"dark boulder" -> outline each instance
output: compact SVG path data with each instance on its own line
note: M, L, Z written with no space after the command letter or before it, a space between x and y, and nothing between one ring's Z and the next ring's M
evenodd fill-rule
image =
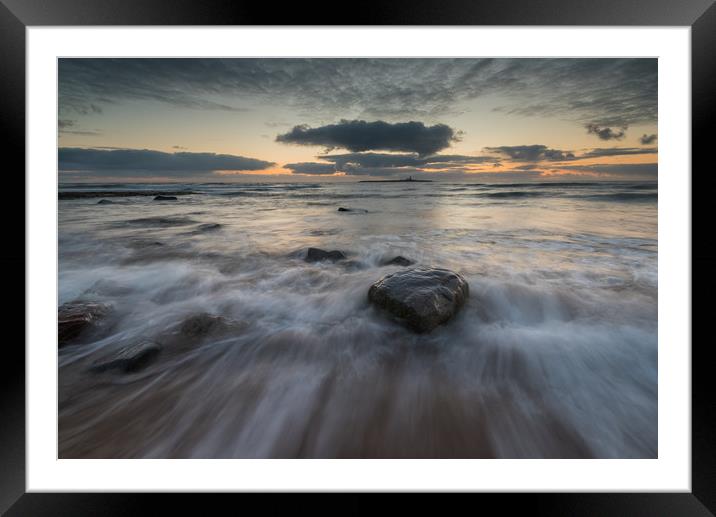
M96 328L99 320L103 318L112 310L110 304L78 301L64 303L58 309L58 345L61 347L78 338L82 334L93 328Z
M353 210L347 208L341 207L340 207L336 210L339 212L349 212Z
M180 327L180 333L185 336L195 338L199 338L210 335L224 334L228 332L242 330L244 326L240 323L223 317L214 315L207 313L199 313L186 318L182 323Z
M368 212L367 210L359 208L350 208L340 207L336 210L339 212L345 212L360 213L364 214Z
M370 287L368 294L369 301L390 314L396 319L416 332L428 332L452 318L460 309L469 295L469 285L462 276L452 271L438 268L419 267L408 270L404 270L385 276Z
M415 262L402 256L397 256L391 259L382 261L381 264L383 266L393 265L404 266L411 266Z
M122 348L114 354L104 359L102 359L94 362L90 369L94 372L102 372L110 370L118 370L127 373L139 371L155 360L161 351L161 347L158 343L148 340L141 340Z
M333 262L342 260L346 259L346 255L342 252L337 250L328 251L317 248L308 248L305 258L306 262L316 262L328 260Z
M114 204L114 202L110 200L106 199L101 199L96 203L99 204Z
M158 195L153 198L154 200L165 201L171 201L179 199L175 196L168 196L162 195Z

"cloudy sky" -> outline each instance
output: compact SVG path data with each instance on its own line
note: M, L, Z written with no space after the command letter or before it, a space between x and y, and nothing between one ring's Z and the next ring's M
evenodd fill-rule
M578 179L657 179L657 59L59 59L59 181L353 181L357 179L406 177L470 181Z

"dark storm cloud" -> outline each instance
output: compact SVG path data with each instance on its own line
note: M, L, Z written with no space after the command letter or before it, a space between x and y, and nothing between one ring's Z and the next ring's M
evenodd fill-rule
M438 173L425 171L419 168L411 167L363 167L361 166L348 164L343 167L341 171L347 175L356 176L376 176L380 177L397 176L403 177L412 176L416 178L416 179L421 176L434 178ZM443 173L439 173L441 178Z
M339 168L349 164L365 167L379 167L383 168L402 167L422 167L439 168L459 165L478 164L495 161L495 157L483 156L449 155L438 155L421 156L417 154L359 153L350 153L337 155L322 155L317 158L335 163Z
M318 156L320 159L332 162L340 169L347 164L362 167L384 168L403 167L414 167L427 163L428 158L422 158L417 154L413 153L405 154L371 153L350 153L346 154Z
M169 153L144 149L60 148L58 151L59 171L124 171L157 173L164 172L194 172L201 173L225 170L234 171L251 171L267 169L276 164L265 161L239 156L209 153L195 153L187 152Z
M287 164L283 166L294 174L309 175L330 175L337 173L351 176L402 177L411 176L415 178L438 178L442 180L461 179L488 180L505 179L509 177L526 180L537 178L547 178L554 174L564 178L569 177L579 178L584 176L599 177L606 179L657 179L657 164L607 164L585 165L554 165L556 161L540 160L530 163L513 166L507 170L491 173L494 157L489 156L437 155L427 157L405 154L352 153L342 155L318 156L324 162L310 162ZM594 149L592 155L586 154L575 158L575 160L588 157L617 156L623 154L630 154L631 148L616 148L614 149ZM432 164L441 164L438 171L432 168ZM514 161L527 161L521 158Z
M619 140L625 137L627 127L615 128L601 126L597 124L591 123L586 125L587 133L596 135L602 140Z
M365 176L363 175L376 176L411 175L424 173L424 170L413 167L367 167L352 163L347 163L340 166L331 163L311 162L286 164L283 167L291 171L292 174L311 175L331 175L336 173L340 173L350 176ZM436 173L429 173L434 175Z
M590 158L601 157L618 156L629 155L652 154L657 153L657 148L595 148L579 156L579 158Z
M515 161L526 161L530 162L547 161L562 161L575 159L574 152L547 148L545 145L521 145L519 146L511 146L485 147L484 150L488 152L504 155Z
M276 136L277 142L308 146L322 146L328 149L343 148L353 152L373 150L412 152L422 155L431 154L448 147L457 139L455 131L447 125L441 124L427 126L421 122L411 121L392 124L384 121L342 120L338 123L312 128L306 125L295 126L290 132Z
M276 105L277 100L308 114L319 113L333 118L349 112L361 117L397 120L413 117L432 118L459 111L461 101L497 94L506 102L499 110L521 116L552 116L609 127L620 127L641 122L655 122L657 112L657 59L649 59L266 59L73 59L59 59L59 83L60 113L99 113L103 106L126 100L149 100L188 108L232 111L250 108L257 98Z
M657 139L657 134L653 134L649 135L645 134L640 137L640 143L643 145L648 145L653 144Z
M414 174L439 174L442 178L448 173L468 174L487 171L491 167L498 167L504 165L514 172L532 172L541 174L549 171L556 172L567 170L598 174L628 175L635 171L643 175L644 169L643 163L634 167L630 164L587 165L558 166L546 165L561 162L577 162L583 159L630 155L653 154L657 152L657 148L595 148L578 155L572 152L548 148L543 145L487 147L486 151L504 156L501 164L497 157L489 155L476 156L439 154L424 156L413 153L355 153L320 155L316 157L321 162L312 162L285 164L285 168L296 174L317 175L327 175L338 173L353 175L390 176ZM532 162L511 167L510 162Z
M421 173L435 174L439 171L465 172L470 169L488 162L492 164L496 158L491 156L438 155L421 156L416 153L391 154L387 153L348 153L335 155L321 155L316 157L324 162L297 163L283 165L288 169L297 174L330 174L338 172L350 175L387 175Z
M336 173L336 166L333 164L310 162L303 162L299 163L295 163L285 164L283 167L290 170L294 174L321 175L330 175Z

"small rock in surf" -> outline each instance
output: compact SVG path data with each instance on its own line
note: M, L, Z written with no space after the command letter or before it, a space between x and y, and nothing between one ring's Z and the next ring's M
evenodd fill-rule
M162 195L158 195L154 197L154 200L165 201L171 201L179 199L175 196L168 196Z
M397 256L393 258L388 260L384 260L381 264L383 266L393 265L404 266L411 266L415 262L402 256Z
M399 271L384 277L372 285L367 293L369 301L387 312L395 319L416 332L421 333L428 332L451 319L460 309L469 295L469 286L465 279L457 273L446 269L425 267Z
M220 223L206 223L204 224L200 224L196 229L196 231L201 232L209 232L217 230L223 227Z
M114 202L106 199L101 199L96 203L99 204L114 204Z
M220 316L213 315L208 313L199 313L186 318L182 323L180 329L181 334L186 336L195 338L202 337L212 334L222 334L234 330L239 330L244 327L239 323Z
M339 212L344 212L363 213L367 213L368 211L364 209L356 208L350 208L340 207L336 210Z
M308 248L305 258L305 261L310 262L318 262L327 260L333 262L342 260L346 259L346 255L342 252L338 250L327 251L317 248Z
M161 351L161 347L158 343L148 340L141 340L121 349L113 355L103 360L95 361L90 369L94 372L103 372L109 370L119 370L125 373L129 373L139 371L155 360Z
M111 308L110 304L100 303L76 301L63 304L58 309L58 345L61 347L78 338L82 334L92 328L96 328L99 320L104 317L110 312Z

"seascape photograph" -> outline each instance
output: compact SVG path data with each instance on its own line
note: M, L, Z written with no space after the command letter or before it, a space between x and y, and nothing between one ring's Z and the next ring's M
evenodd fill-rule
M58 65L58 279L58 458L503 458L658 458L658 60L653 58L59 58Z

